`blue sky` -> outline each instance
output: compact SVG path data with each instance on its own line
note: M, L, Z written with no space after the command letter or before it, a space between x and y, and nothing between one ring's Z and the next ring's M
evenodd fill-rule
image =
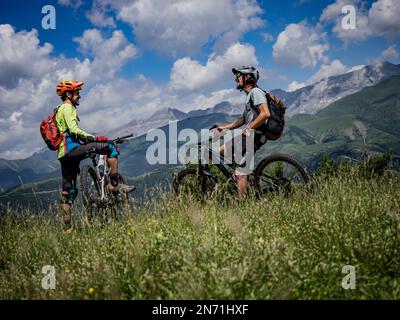
M376 63L383 60L399 63L400 13L400 0L297 0L293 1L219 0L92 0L25 1L15 0L3 4L0 14L0 31L2 51L0 55L0 128L3 132L0 138L0 158L13 158L24 157L43 147L37 132L37 123L59 101L53 90L58 80L69 78L86 81L79 113L87 130L97 130L100 122L106 130L138 118L145 118L160 109L172 107L187 111L198 108L206 108L224 100L239 102L244 98L235 90L230 68L235 65L250 64L257 66L261 72L260 86L269 89L281 88L287 90L294 90L331 75L347 72L354 66ZM356 30L344 30L341 26L343 5L353 5L356 15ZM42 6L52 4L56 10L56 30L42 28ZM35 144L23 140L11 143L8 135L21 136L21 132L31 132L35 137Z

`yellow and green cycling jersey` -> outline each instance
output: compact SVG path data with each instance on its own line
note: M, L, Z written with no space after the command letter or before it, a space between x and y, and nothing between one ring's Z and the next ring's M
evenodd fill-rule
M56 115L56 119L59 130L63 137L62 141L59 147L58 154L58 159L62 157L73 149L82 144L79 141L79 136L86 138L87 137L94 137L93 135L89 134L82 130L78 126L78 118L77 114L76 109L72 104L64 103L58 107L58 111Z

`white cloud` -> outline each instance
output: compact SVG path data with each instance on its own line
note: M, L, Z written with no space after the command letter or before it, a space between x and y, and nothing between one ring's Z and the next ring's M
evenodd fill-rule
M286 90L286 91L291 92L302 88L306 86L306 84L304 83L299 83L296 81L292 81L288 86Z
M268 42L273 41L274 39L274 38L271 34L264 32L262 33L261 34L261 35L263 39L263 41Z
M232 67L246 65L258 66L258 61L256 56L254 47L246 44L235 43L229 47L223 55L211 55L205 65L203 65L199 62L188 57L177 60L174 64L171 72L170 83L172 89L186 91L184 90L195 91L212 88L219 85L223 82L229 79L233 79L231 71Z
M360 0L336 0L334 3L326 7L323 11L320 18L320 23L334 23L333 31L337 37L344 41L346 44L350 42L357 41L361 41L367 39L372 33L368 21L368 13L365 8L364 3ZM342 21L345 16L342 12L342 8L347 5L351 5L355 7L356 21L356 29L345 29L342 25Z
M373 3L369 11L369 18L371 27L376 35L382 35L390 39L394 39L400 37L400 0L379 0Z
M53 48L49 43L46 43L42 46L40 46L37 31L34 29L30 31L23 31L16 33L12 26L8 24L0 25L0 41L2 48L0 52L0 85L9 88L15 87L18 83L19 79L39 78L51 70L52 64L49 60L48 56L52 52Z
M398 51L396 50L396 46L394 45L392 45L390 46L382 52L381 56L383 60L389 60L393 58L398 58L400 56Z
M345 73L349 71L348 67L345 66L341 61L336 59L331 62L322 64L319 70L306 81L307 84L311 84L317 82L322 79L325 78L336 75Z
M113 79L115 72L134 56L135 50L128 42L120 31L115 31L110 38L104 38L98 32L91 30L77 40L81 46L92 57L83 60L66 58L62 56L52 57L52 46L48 43L40 47L37 30L16 32L10 25L0 25L0 40L4 46L0 53L0 66L2 71L0 78L0 132L0 157L26 156L43 148L43 142L40 137L38 126L43 117L59 103L59 98L55 93L56 84L63 79L73 79L87 81L85 89L89 89L91 85ZM96 113L113 106L108 100L96 105ZM119 97L119 91L114 91L110 98ZM130 96L124 96L128 100Z
M93 8L92 10L86 13L86 16L91 23L96 26L101 27L116 27L116 25L113 17L109 16L108 17L104 11Z
M288 66L315 67L318 62L328 60L324 53L330 48L325 38L326 34L310 26L305 21L297 24L289 24L279 35L276 42L273 47L273 56L276 62L283 65Z
M380 65L382 62L389 61L393 63L398 63L399 61L400 53L397 51L396 46L397 45L390 45L389 47L382 51L378 57L374 59L368 60L369 64L374 65Z
M240 40L245 33L264 25L264 21L260 17L262 10L255 0L171 0L162 4L162 10L160 10L160 2L155 0L114 1L107 0L96 0L94 2L91 15L102 17L112 11L116 13L117 19L129 24L132 28L138 43L143 48L162 52L175 56L179 53L191 55L199 52L202 46L211 41L215 41L215 51L219 54L234 43ZM96 11L100 13L95 15Z
M122 31L118 30L113 32L111 37L107 39L103 38L99 30L95 29L89 29L84 32L82 37L74 38L75 42L79 43L81 49L84 53L89 54L94 57L92 64L93 73L99 78L107 77L112 78L117 70L121 68L127 61L133 58L137 55L137 49L131 44L127 40Z
M79 8L83 3L83 1L81 0L58 0L57 3L63 6L69 6L75 9Z
M320 21L323 24L334 23L333 31L335 35L346 43L365 40L371 36L384 36L387 38L392 40L400 36L400 1L396 0L379 0L373 3L369 11L366 8L366 3L361 0L337 0L325 8L321 14ZM342 26L342 20L344 16L341 9L346 5L353 5L356 10L356 29L344 29Z
M323 11L320 17L320 21L324 22L328 22L335 21L340 17L340 18L344 17L344 14L342 14L342 8L347 5L349 5L358 6L361 2L361 0L336 0L335 2L327 6Z

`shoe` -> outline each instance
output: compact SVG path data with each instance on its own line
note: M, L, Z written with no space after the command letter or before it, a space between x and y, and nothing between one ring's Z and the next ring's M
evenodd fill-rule
M130 186L123 183L119 183L117 187L118 191L122 192L123 193L127 194L135 190L136 188L136 186Z

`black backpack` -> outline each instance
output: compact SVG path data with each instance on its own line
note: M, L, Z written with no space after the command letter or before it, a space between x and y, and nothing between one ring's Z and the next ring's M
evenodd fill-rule
M284 129L285 123L285 119L284 117L286 109L284 105L281 100L272 94L265 91L261 89L266 95L267 103L269 109L270 115L265 124L264 124L258 128L256 128L266 135L267 139L271 140L275 140L281 137ZM251 103L253 109L259 116L260 110Z

